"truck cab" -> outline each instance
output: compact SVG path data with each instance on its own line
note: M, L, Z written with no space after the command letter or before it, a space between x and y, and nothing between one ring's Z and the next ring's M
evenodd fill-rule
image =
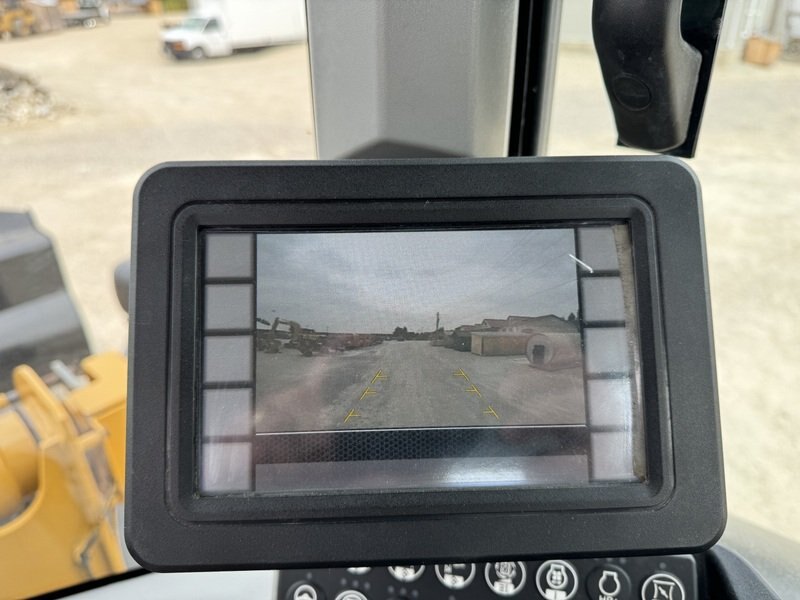
M195 15L187 18L177 26L169 29L162 34L163 51L174 58L185 58L200 59L208 57L223 56L231 54L233 50L231 45L223 36L219 17Z
M197 0L191 4L191 12L178 26L170 28L162 33L161 38L164 52L171 57L198 59L227 56L238 50L265 47L278 44L298 42L305 38L305 15L303 2L294 0L271 0L265 1L239 0Z

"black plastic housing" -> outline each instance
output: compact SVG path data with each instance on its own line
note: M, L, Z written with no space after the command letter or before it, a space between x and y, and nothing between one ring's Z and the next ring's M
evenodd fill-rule
M725 0L668 0L656 3L644 3L627 0L595 0L593 7L593 28L595 44L609 98L614 114L621 145L685 157L694 155L720 32Z
M130 551L143 566L153 570L193 570L425 562L553 555L588 556L692 552L709 547L721 536L725 520L723 477L699 186L689 168L671 158L578 158L574 159L534 159L172 164L156 167L142 178L135 193L133 245L127 488L125 534ZM195 491L194 423L197 409L195 396L197 249L198 231L207 227L240 230L337 228L470 227L620 221L631 223L641 341L648 479L640 484L599 483L578 487L363 493L268 497L254 493L201 498Z
M39 373L49 372L51 361L58 360L75 366L91 352L81 320L65 284L57 256L50 238L40 231L30 214L0 211L0 362L4 367L0 372L0 390L7 391L13 389L12 368L26 363Z

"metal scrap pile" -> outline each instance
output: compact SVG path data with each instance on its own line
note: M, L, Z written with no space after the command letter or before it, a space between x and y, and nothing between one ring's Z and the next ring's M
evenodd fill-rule
M23 123L36 119L42 119L53 118L62 107L53 98L49 92L38 85L30 78L6 68L0 67L0 124Z

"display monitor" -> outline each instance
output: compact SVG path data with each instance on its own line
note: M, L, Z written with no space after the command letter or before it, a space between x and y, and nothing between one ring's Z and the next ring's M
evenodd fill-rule
M674 158L625 158L381 161L164 165L146 174L137 188L134 210L126 515L126 540L137 561L153 570L391 564L488 560L507 558L693 552L712 544L723 531L725 512L699 188L691 172Z
M371 490L385 487L421 489L576 484L598 481L644 481L646 474L641 404L639 340L629 225L614 222L540 227L313 232L204 232L203 352L199 493Z

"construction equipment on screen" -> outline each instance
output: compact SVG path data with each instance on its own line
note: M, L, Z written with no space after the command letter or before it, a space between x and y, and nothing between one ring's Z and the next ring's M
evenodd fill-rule
M302 356L309 357L315 353L332 354L376 345L391 337L387 335L364 333L323 333L307 328L302 327L298 322L277 317L271 322L260 317L256 317L256 323L266 327L262 328L256 326L256 349L261 352L272 354L279 353L283 349L297 349Z

